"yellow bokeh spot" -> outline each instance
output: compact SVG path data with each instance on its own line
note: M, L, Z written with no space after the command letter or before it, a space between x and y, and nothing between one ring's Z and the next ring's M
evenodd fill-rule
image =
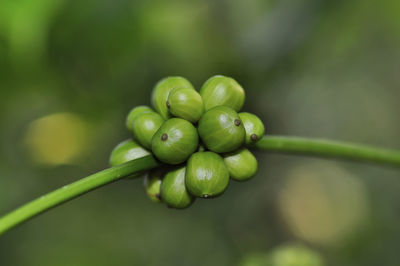
M89 133L89 125L78 116L70 113L55 113L38 119L32 122L27 129L25 137L25 143L30 155L34 161L39 164L50 165L56 165L73 163L76 158L87 148Z
M307 241L317 244L327 245L338 244L349 237L360 228L364 221L368 220L368 212L369 208L367 192L363 183L349 173L333 164L327 163L320 163L317 165L303 165L299 167L295 167L289 175L285 184L278 197L278 207L284 219L292 233L298 237Z

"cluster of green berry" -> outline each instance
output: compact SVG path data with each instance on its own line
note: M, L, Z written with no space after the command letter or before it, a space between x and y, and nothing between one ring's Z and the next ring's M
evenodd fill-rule
M189 81L181 77L168 77L158 82L154 88L151 101L155 111L146 106L139 106L132 109L128 115L125 126L133 133L134 140L127 140L119 144L111 153L110 164L114 166L125 162L152 154L167 166L150 171L145 178L145 189L151 200L157 202L164 202L171 208L185 208L191 205L196 197L207 198L216 197L225 191L231 178L238 181L248 180L257 173L258 164L256 158L246 147L256 143L264 134L264 126L262 122L256 115L245 112L238 113L241 109L245 100L245 91L233 78L217 75L207 80L198 93Z

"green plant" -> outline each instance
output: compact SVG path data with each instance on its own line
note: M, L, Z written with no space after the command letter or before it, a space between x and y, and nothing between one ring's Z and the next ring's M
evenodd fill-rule
M200 91L200 95L202 96L206 111L216 106L220 106L222 105L230 107L238 112L242 109L245 99L245 92L241 85L231 78L220 75L217 75L210 78L205 82Z
M224 162L228 169L231 178L237 181L244 181L249 179L255 175L258 169L258 164L257 160L253 154L246 148L243 148L236 151L228 153L224 155Z
M245 140L246 144L252 144L258 141L265 133L265 128L260 118L253 114L246 112L241 112L243 113L239 113L239 116L242 121L243 124L246 132L246 135Z
M204 112L204 107L203 103L202 98L198 92L192 89L186 88L174 88L170 93L167 100L166 104L171 114L177 117L182 118L189 121L193 123L197 122L201 117Z
M161 198L169 207L174 208L181 209L189 207L193 203L195 199L187 190L185 183L186 166L181 166L170 171L165 175L161 185Z
M133 127L132 131L134 136L143 147L150 149L152 144L152 139L158 130L164 123L164 119L158 113L152 112L139 113L134 119L132 123Z
M156 133L153 138L151 147L154 154L158 159L165 163L172 164L179 164L185 161L198 147L198 136L196 128L189 122L185 120L178 118L171 118L164 123Z
M158 113L165 119L170 119L171 115L166 104L170 93L174 88L183 88L194 89L193 85L189 81L182 77L175 76L173 77L168 77L161 80L156 84L154 88L152 93L151 100L153 106Z
M188 161L187 168L186 178L185 182L188 190L192 194L198 197L205 198L215 197L223 193L226 189L228 185L229 181L229 174L228 169L223 160L219 155L213 152L198 152L192 155Z
M131 110L128 114L127 118L126 119L126 126L128 129L129 130L133 132L133 121L139 114L144 113L149 113L154 111L150 108L150 107L142 105L143 106L137 106L131 109Z
M226 106L216 106L205 113L200 120L198 128L199 134L203 142L208 149L220 153L229 152L237 149L244 144L246 132L238 114L231 108Z
M144 180L144 185L146 192L146 193L150 200L157 203L161 202L161 184L165 173L165 169L163 167L159 167L161 168L154 169L150 171L149 172L145 177Z
M199 143L194 127L190 122L177 118L173 118L165 121L152 138L152 152L162 158L172 157L175 161L171 162L166 159L166 163L177 163L174 157L175 153L181 152L185 154L184 158L189 158L185 173L185 188L193 195L201 197L211 197L219 195L225 190L229 182L229 169L232 178L238 180L249 179L255 170L253 157L241 145L240 149L224 155L225 161L220 155L206 150L214 147L206 144L204 139ZM128 140L118 145L111 154L110 163L115 166L84 178L40 197L7 214L0 218L0 234L29 219L49 209L104 185L126 177L137 177L141 174L164 166L164 164L156 160L151 152L139 147L137 156L132 157L126 156L126 151L138 149L138 143ZM253 148L266 151L353 160L357 161L382 164L400 167L400 151L378 148L365 145L326 140L279 136L259 136L251 142ZM150 176L146 177L145 186L146 191L153 201L159 202L164 192L168 206L180 208L186 205L188 201L178 201L179 194L184 195L182 183L183 168L176 174L172 174L176 169L157 172L151 171ZM158 84L153 94L153 105L157 95L161 95L162 99L156 103L165 103L165 109L155 108L167 118L171 116L166 105L169 92L176 87L181 87L182 83L190 87L190 83L183 78L169 78ZM220 114L225 112L223 122L230 121L227 125L233 129L242 128L238 143L244 144L246 131L242 121L248 121L244 118L240 119L236 112L228 107L214 107ZM218 121L218 116L207 118L206 112L203 117L217 135L222 142L226 136L217 131L218 123L210 123L207 119ZM148 108L144 108L140 111L131 111L130 116L137 116L130 120L135 126L135 120L140 116L151 113ZM180 141L180 137L186 134L190 135L190 141ZM168 178L163 193L163 180L168 176L173 176ZM246 169L241 165L246 161L246 165L254 165ZM207 131L207 127L203 126L203 133ZM181 151L182 147L189 148L185 151ZM155 152L160 147L163 152ZM186 122L176 123L178 119ZM127 127L131 128L131 123L127 123ZM175 124L184 124L183 128ZM247 129L248 135L253 133ZM220 127L221 131L224 132L224 127ZM177 85L172 81L176 79ZM226 111L220 113L221 109ZM168 190L172 191L170 195ZM217 142L213 143L217 146Z

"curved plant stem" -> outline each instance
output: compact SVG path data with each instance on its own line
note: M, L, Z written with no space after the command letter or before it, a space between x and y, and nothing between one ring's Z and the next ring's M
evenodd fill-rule
M275 152L295 154L300 154L318 157L327 157L339 159L389 165L400 167L400 151L381 148L366 145L322 139L313 139L297 137L273 136L266 136L255 145L258 149L271 151Z
M131 161L121 165L104 170L79 180L40 197L22 206L0 218L0 235L19 224L51 208L88 192L94 189L128 176L134 173L136 173L156 167L160 164L151 156L147 156L142 158Z
M49 209L111 182L115 181L136 173L154 168L160 165L152 156L147 156L118 166L107 169L84 178L56 190L38 198L22 206L0 218L0 235L12 228L33 217ZM256 148L266 151L299 154L323 157L328 157L340 159L347 159L375 163L387 164L400 167L400 151L378 148L364 145L342 142L318 139L311 139L295 137L273 136L266 136L256 144Z

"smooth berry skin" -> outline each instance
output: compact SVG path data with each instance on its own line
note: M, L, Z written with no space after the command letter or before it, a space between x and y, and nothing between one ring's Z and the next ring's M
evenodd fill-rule
M257 172L258 168L258 164L257 160L253 154L249 150L245 148L240 149L230 153L224 154L224 162L228 169L230 176L233 180L240 181L244 181L248 180L254 176Z
M198 92L192 89L188 88L174 88L170 93L166 104L170 112L173 116L181 118L189 121L195 124L199 120L204 112L204 107L202 98Z
M152 93L151 98L152 105L157 112L166 120L172 117L166 104L169 95L171 91L175 88L183 88L194 89L193 85L186 79L182 77L176 76L168 77L161 80L157 83L153 89Z
M227 189L229 182L229 172L221 156L213 152L197 152L192 155L188 161L187 166L185 182L188 190L192 195L203 198L212 198L220 195Z
M141 105L142 106L137 106L132 109L131 110L128 115L126 119L126 127L129 129L127 130L133 131L133 121L139 114L146 113L154 112L151 108L147 106Z
M245 130L238 114L231 108L224 106L217 106L204 113L198 124L198 131L202 141L209 150L219 153L229 152L235 150L244 144L245 140Z
M200 91L200 96L201 94L204 104L206 112L207 111L216 106L227 106L233 109L237 112L241 110L245 101L245 92L241 85L232 78L220 75L216 75L207 80L202 87Z
M110 155L109 162L110 166L116 166L127 162L133 160L141 158L152 155L149 151L144 148L135 141L130 139L122 142L117 145L112 151ZM140 177L145 173L143 172L139 172L141 173L133 174L126 178L129 178Z
M162 201L161 194L161 186L166 170L163 168L158 168L151 171L150 172L144 179L144 185L146 193L150 200L156 203L160 203Z
M151 153L136 142L132 140L129 139L124 141L120 143L112 150L109 161L111 167L112 166L116 166L127 162L133 160L141 158L147 156L151 155Z
M161 185L161 197L168 207L179 209L183 209L189 207L193 203L195 199L187 190L185 184L185 177L186 167L182 166L168 172L164 177L163 181Z
M150 113L142 113L137 115L133 121L133 133L136 140L143 146L148 149L151 149L152 138L157 131L165 121L158 113L152 112Z
M254 144L256 143L264 136L265 132L265 128L263 123L259 117L253 114L246 112L242 112L238 114L240 115L239 116L242 121L245 128L246 134L245 143L248 145Z
M168 164L179 164L187 160L191 155L198 147L199 139L197 131L195 127L189 122L183 119L179 118L171 118L164 123L159 129L153 137L152 142L152 150L155 156L161 161Z

